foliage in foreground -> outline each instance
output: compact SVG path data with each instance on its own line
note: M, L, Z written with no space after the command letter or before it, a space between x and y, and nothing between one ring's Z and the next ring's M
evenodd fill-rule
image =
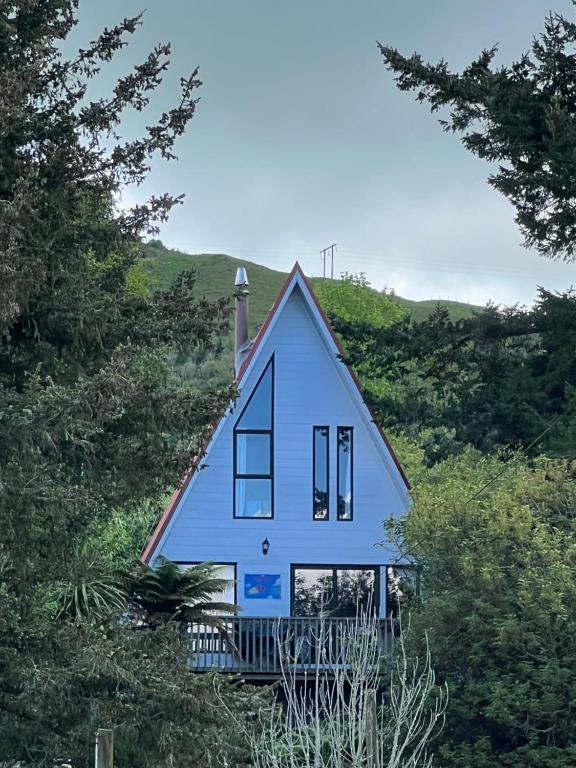
M186 668L187 647L174 623L160 627L155 631L127 629L114 625L96 627L84 626L81 632L71 625L61 625L55 634L50 656L46 656L45 639L38 635L39 649L45 662L43 667L29 670L29 685L21 693L17 703L11 704L11 728L2 734L2 756L19 755L26 765L44 763L51 766L61 761L76 766L92 765L94 735L97 728L114 728L115 765L157 768L205 768L224 765L237 766L250 764L248 744L233 728L220 702L250 731L255 713L263 703L261 691L214 674L197 675ZM29 753L23 752L21 744L29 744Z
M390 525L406 549L424 566L424 600L420 611L413 616L414 629L427 632L437 678L449 685L449 704L438 760L446 768L527 768L569 768L576 763L574 733L576 689L576 476L574 464L540 458L529 464L520 457L487 457L471 449L426 470L420 450L400 441L398 446L415 486L415 505L405 525Z
M71 622L78 626L103 624L115 619L124 623L153 630L168 623L182 625L191 623L218 626L222 624L217 615L237 613L237 605L213 600L213 595L222 593L229 581L222 578L219 569L211 563L202 563L185 568L163 557L157 559L153 567L138 560L128 571L111 565L95 548L93 542L88 542L76 556L77 571L69 573L67 578L52 589L57 619Z
M371 288L370 284L363 273L353 274L343 272L339 280L329 280L319 281L314 284L314 292L326 312L345 321L360 320L370 326L378 329L390 327L405 317L408 313L390 297Z
M397 639L393 655L382 652L379 635L379 620L366 613L360 613L355 620L339 626L337 632L323 620L307 638L307 653L311 654L310 668L302 681L294 660L294 643L292 638L280 644L284 706L262 707L260 718L263 727L245 733L250 744L253 768L386 768L431 768L436 744L434 740L441 730L446 702L446 689L437 686L430 656L427 650L420 659L409 657L402 636ZM238 721L239 730L245 727Z
M154 158L172 159L174 144L196 112L197 72L183 79L176 105L154 120L151 116L141 137L124 141L119 124L126 110L144 111L169 66L170 46L159 45L103 99L89 100L88 83L140 27L140 18L126 19L65 61L59 49L76 22L77 1L0 2L0 521L0 756L34 765L54 765L54 761L71 760L75 768L91 764L94 728L113 724L118 735L117 766L205 765L215 729L226 732L207 679L191 675L184 666L184 650L168 628L146 633L99 621L70 621L70 612L85 610L92 618L118 595L107 587L108 570L124 564L129 538L142 533L141 512L182 479L203 432L229 400L229 392L193 393L172 379L166 357L211 347L229 320L226 301L194 300L194 275L185 274L166 292L151 292L143 279L137 242L142 234L153 232L178 200L165 195L126 211L115 208L116 194L127 185L142 183ZM86 545L106 547L111 527L120 532L119 514L140 519L136 527L125 526L117 560L87 557ZM83 608L76 593L60 589L69 581L93 585ZM247 709L229 687L232 708Z
M382 424L402 431L423 444L430 465L471 445L487 454L502 446L525 448L532 454L543 453L559 457L572 455L576 430L574 395L576 391L576 359L573 354L576 343L576 295L573 290L560 294L541 289L535 306L529 309L514 307L505 310L489 306L475 317L454 321L440 308L423 323L414 323L407 319L393 325L379 329L360 320L353 322L336 317L335 325L344 339L349 359L366 387L374 411ZM383 381L387 381L388 387L371 385Z
M223 592L228 583L226 579L221 578L215 566L210 563L203 563L185 569L165 558L159 558L152 567L140 562L137 566L127 583L127 595L131 614L149 628L154 629L168 622L192 623L217 626L221 624L218 614L235 614L239 609L237 605L212 600L212 596Z

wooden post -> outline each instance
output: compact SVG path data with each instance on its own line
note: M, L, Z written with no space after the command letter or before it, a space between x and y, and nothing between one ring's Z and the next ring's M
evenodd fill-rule
M371 690L366 693L366 728L367 768L380 768L380 756L378 734L378 715L377 708L376 691Z
M95 742L95 768L113 768L113 731L110 729L98 729Z

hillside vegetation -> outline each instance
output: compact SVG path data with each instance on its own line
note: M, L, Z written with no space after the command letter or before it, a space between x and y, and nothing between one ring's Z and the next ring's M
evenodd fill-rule
M144 265L147 272L153 279L154 286L160 289L169 288L179 274L192 268L197 270L197 295L203 295L209 300L215 300L224 296L231 296L236 270L240 265L246 267L250 283L250 311L251 333L254 334L263 322L286 278L287 273L277 271L246 260L242 260L223 254L188 254L165 247L159 240L154 240L143 246L145 255ZM453 320L469 317L482 308L464 303L441 300L412 301L395 295L392 300L409 312L412 319L418 322L425 320L438 306L445 307ZM322 278L312 278L313 283L323 282ZM371 288L366 288L367 291L379 293Z

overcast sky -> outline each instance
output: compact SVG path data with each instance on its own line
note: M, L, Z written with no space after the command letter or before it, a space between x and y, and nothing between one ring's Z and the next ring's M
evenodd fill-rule
M185 204L176 210L159 235L168 246L191 252L223 252L286 271L298 260L309 275L321 274L320 248L338 242L334 271L364 272L375 287L392 286L399 294L416 299L444 297L473 302L531 303L538 285L561 290L576 282L576 266L548 261L523 249L511 206L486 184L488 165L466 153L456 137L444 134L425 106L415 103L412 94L398 92L378 53L376 41L395 46L407 54L416 50L432 62L444 57L454 69L464 67L482 48L500 43L499 61L508 63L528 48L550 8L573 15L570 0L90 0L81 0L80 23L74 38L81 45L118 20L146 8L143 25L128 48L102 75L97 89L104 91L158 41L173 43L173 66L148 119L177 99L178 77L199 66L203 84L197 114L177 146L178 162L158 163L145 186L128 194L129 202L162 192L185 193ZM125 135L137 135L142 116L128 115Z

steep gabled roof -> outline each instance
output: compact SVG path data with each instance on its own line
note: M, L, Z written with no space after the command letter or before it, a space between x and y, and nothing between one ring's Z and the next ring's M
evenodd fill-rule
M246 358L243 362L236 378L236 383L239 388L255 364L263 344L270 334L283 306L298 285L324 340L334 354L342 360L342 365L347 378L351 394L359 401L358 406L364 410L366 418L388 456L392 459L395 469L408 491L410 487L409 482L385 434L374 418L363 398L360 384L355 374L349 366L343 362L344 351L329 322L326 315L314 293L312 286L297 261L296 262L259 331ZM181 486L172 496L160 520L150 538L142 554L142 561L149 562L170 521L192 480L200 462L210 450L210 446L224 424L227 414L224 414L218 424L214 426L205 451L196 457Z

